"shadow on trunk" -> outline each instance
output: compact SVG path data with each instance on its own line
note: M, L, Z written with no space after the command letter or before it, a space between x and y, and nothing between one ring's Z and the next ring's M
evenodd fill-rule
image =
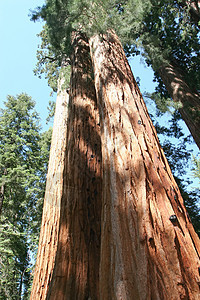
M86 299L98 299L99 289L99 273L98 273L100 257L100 239L102 188L102 164L101 145L99 115L92 76L91 63L89 55L88 41L82 36L78 37L74 37L74 53L72 61L71 91L69 101L69 107L67 139L65 158L63 189L63 196L61 202L61 212L59 230L59 238L55 262L55 267L53 272L48 294L47 299Z

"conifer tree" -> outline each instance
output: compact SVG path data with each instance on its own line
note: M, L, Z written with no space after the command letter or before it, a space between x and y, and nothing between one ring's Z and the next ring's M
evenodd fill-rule
M23 93L16 96L8 96L4 107L0 112L0 175L1 197L0 236L0 299L26 299L28 296L28 290L31 284L30 277L30 251L36 250L38 229L40 226L40 214L43 198L45 179L45 164L48 158L44 156L46 145L41 138L40 133L39 115L34 111L35 102L26 94ZM40 145L43 144L43 149Z

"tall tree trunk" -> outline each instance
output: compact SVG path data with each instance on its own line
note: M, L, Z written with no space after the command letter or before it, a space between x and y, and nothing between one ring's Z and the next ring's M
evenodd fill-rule
M158 71L161 78L166 87L168 92L171 97L175 102L179 102L182 104L182 108L179 109L183 119L188 127L197 145L200 150L200 96L196 91L196 93L192 91L185 81L183 76L181 74L178 69L174 64L170 63L171 64L164 64L160 67Z
M31 298L32 300L46 299L48 290L49 283L50 283L55 262L55 258L57 250L58 233L59 229L60 214L61 200L63 196L64 184L64 164L66 147L67 125L68 103L69 96L66 90L63 88L65 79L63 78L59 81L58 94L56 102L56 108L55 112L50 154L48 169L46 188L43 210L43 215L42 219L39 244L36 264L34 274L34 278L32 287Z
M99 289L99 275L98 271L100 256L100 227L101 205L101 180L102 176L101 171L101 145L99 119L99 115L97 107L95 90L93 81L88 41L85 37L77 34L73 38L73 45L74 51L72 59L72 65L71 86L68 111L68 126L67 133L65 137L67 141L65 154L63 191L61 203L61 211L59 223L59 230L56 256L52 274L49 285L48 278L44 278L44 288L49 290L47 293L42 293L42 287L37 287L40 292L40 298L37 295L33 290L32 295L32 299L94 299L98 299ZM39 251L40 260L41 262L47 259L45 255ZM54 258L56 252L51 248ZM43 243L48 247L47 243L43 239ZM38 267L43 268L42 262ZM49 239L50 244L55 242ZM47 253L50 257L51 252ZM48 218L52 218L49 214Z
M62 160L55 159L49 166L61 170L60 181L54 181L51 188L47 185L47 192L53 188L61 193L58 198L55 192L50 198L52 204L59 200L59 208L52 214L52 205L48 205L48 199L46 195L38 256L31 299L109 299L165 299L198 299L200 278L199 273L199 259L200 247L199 240L190 222L179 191L158 141L156 133L121 46L115 34L111 33L100 38L96 36L89 41L95 72L95 93L87 41L82 35L74 36L71 85L67 129L58 135L66 142L54 150L60 153ZM101 219L101 239L100 236L100 217ZM103 163L103 174L101 169Z
M48 295L48 299L98 299L99 287L98 288L99 276L98 271L100 256L100 227L101 205L101 177L101 145L99 121L99 114L98 112L90 59L88 40L83 36L78 34L73 37L73 47L71 87L69 105L68 133L67 138L67 147L65 165L65 191L62 199L60 229L56 263Z
M200 249L199 240L190 222L178 188L158 140L155 129L150 119L145 105L129 66L121 45L115 34L111 33L100 37L96 36L90 40L91 54L93 60L95 75L95 84L101 120L103 178L102 189L103 193L102 208L100 276L100 299L135 299L139 300L154 299L199 299L199 288L200 278L198 269L200 265L199 257Z
M23 299L23 293L22 295L23 288L24 276L27 269L26 266L22 272L21 270L21 273L19 283L19 293L18 291L19 298L20 300Z

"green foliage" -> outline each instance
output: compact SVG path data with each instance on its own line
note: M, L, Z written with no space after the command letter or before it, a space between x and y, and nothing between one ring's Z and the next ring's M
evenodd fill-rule
M67 55L61 52L61 51L50 44L49 39L48 32L46 24L43 29L38 36L40 37L41 41L40 45L38 46L37 55L37 62L36 66L34 70L34 74L41 78L42 74L45 74L45 78L48 80L48 84L51 88L53 92L57 92L58 80L60 77L65 78L65 83L63 84L63 88L69 88L70 76L71 74L70 59L65 56Z
M115 29L121 40L128 55L141 53L145 58L147 64L152 66L155 72L155 80L159 82L157 90L162 97L169 97L157 71L161 64L169 62L173 62L184 76L186 81L191 88L195 90L200 90L200 60L199 27L191 21L190 8L185 5L182 5L180 0L128 0L120 1L92 0L88 1L82 0L81 1L75 0L68 1L56 0L46 0L45 5L36 9L32 14L32 20L42 18L46 23L44 30L40 35L42 39L41 49L38 53L39 62L38 67L39 73L45 72L49 81L49 85L56 91L58 74L57 72L62 62L63 56L70 58L72 47L71 42L72 36L72 32L79 31L86 33L88 37L96 33L102 34L111 29Z
M171 62L176 66L185 78L186 81L191 88L195 90L200 90L200 52L199 29L191 20L191 17L188 9L182 7L179 0L164 0L160 1L154 0L149 0L147 5L148 9L143 11L143 13L139 16L138 21L140 25L136 27L134 21L132 25L133 31L130 27L129 33L130 39L125 41L125 47L128 53L138 53L138 50L145 57L147 64L152 66L155 72L155 79L159 82L158 91L164 96L165 89L157 71L161 64ZM136 1L127 1L124 7L124 11L123 15L124 21L124 27L130 19L130 10L134 13L134 5L131 4ZM142 1L138 1L138 6L143 6Z
M28 256L28 246L24 239L24 235L21 229L17 228L18 226L13 224L7 220L3 219L3 223L0 227L0 247L1 257L0 282L0 299L21 299L22 293L22 283L24 290L24 297L26 292L30 285L29 257Z
M194 177L199 179L200 181L200 157L197 157L193 156L193 165L194 163L193 175Z
M170 98L163 97L160 93L156 92L152 93L145 93L144 96L145 97L149 98L155 102L157 110L157 114L158 116L163 114L167 112L168 112L171 114L172 114L177 110L182 107L182 104L178 102L175 102Z
M102 1L92 0L88 1L82 0L81 1L75 0L68 1L56 0L47 0L45 5L42 7L38 7L32 14L32 20L35 21L39 18L41 18L46 22L45 29L45 39L48 40L50 46L56 57L65 55L69 58L72 50L72 33L78 31L84 33L89 37L96 33L102 34L111 29L116 29L125 28L122 24L124 23L123 16L122 19L120 15L123 11L123 3L128 1L122 1L100 0ZM134 7L138 16L141 14L141 10L137 3ZM144 5L149 1L144 1L143 10L148 7ZM126 25L126 33L127 31L127 23ZM44 38L44 33L42 33L42 34ZM61 65L62 58L60 62Z
M188 191L187 188L187 184L186 182L183 186L182 181L180 178L175 178L180 190L182 197L183 197L186 208L196 232L200 238L200 210L199 205L200 189L195 189L191 191ZM187 183L190 184L190 182Z
M70 87L71 70L71 68L70 64L68 64L68 62L62 65L64 66L62 68L61 66L59 78L60 82L58 83L61 83L61 90L68 90Z
M59 71L62 59L62 54L51 46L51 44L49 43L47 31L47 26L45 25L42 31L37 35L41 38L41 43L38 50L37 51L37 62L36 66L34 70L34 74L38 76L40 79L42 74L45 74L45 78L48 80L48 84L52 89L53 93L57 91L57 82L59 75Z
M47 108L48 112L48 116L46 120L46 124L48 124L54 116L55 112L56 103L55 102L50 100L49 103L48 107Z
M72 48L72 37L74 32L79 31L86 33L88 37L97 32L101 34L112 28L118 30L123 27L122 25L124 21L120 16L120 12L123 12L123 1L115 1L101 0L100 2L96 0L89 1L81 0L82 1L74 0L69 1L55 0L47 0L45 5L36 9L32 14L32 20L35 21L39 18L42 18L46 23L43 30L39 35L41 39L41 43L37 55L38 62L34 72L35 74L40 76L44 73L52 90L57 92L57 85L58 75L64 59L65 62L67 59L70 65L70 60ZM135 8L136 12L139 16L140 10L136 4ZM66 82L69 82L69 75L63 77L68 78Z
M0 227L0 299L26 299L28 290L30 286L30 250L35 251L37 246L39 229L41 220L42 203L44 194L49 147L49 138L47 133L41 136L40 131L39 116L34 110L35 103L27 94L21 94L16 97L8 96L4 109L0 109L0 187L3 193L3 202Z
M103 0L100 2L96 0L89 1L81 0L82 1L74 0L69 1L55 0L47 0L45 5L43 7L39 7L32 15L32 20L36 20L37 18L41 18L46 21L47 27L47 33L51 44L56 50L69 56L71 52L71 36L72 32L79 31L86 32L88 36L94 34L95 32L102 33L108 29L114 27L111 26L114 13L116 10L116 5L118 5L119 1Z

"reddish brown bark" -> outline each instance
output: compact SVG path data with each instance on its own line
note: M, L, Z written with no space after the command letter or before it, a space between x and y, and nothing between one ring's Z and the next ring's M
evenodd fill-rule
M64 121L66 117L58 117L55 123L61 120L63 131L54 129L58 134L52 147L49 170L59 170L59 181L48 180L39 248L31 299L103 299L134 299L139 300L156 299L199 299L199 262L200 243L187 215L179 190L172 175L141 95L132 74L121 45L113 32L100 38L96 36L90 40L90 47L95 73L95 92L87 39L80 35L74 36L71 85L68 108L67 129ZM47 197L53 187L55 190L53 196ZM53 159L53 151L59 154ZM60 106L66 111L65 106ZM58 140L61 144L57 146Z
M121 45L114 33L110 33L100 38L97 36L91 39L90 43L95 75L95 84L101 118L102 138L103 186L101 237L100 284L100 299L193 299L199 299L199 286L200 278L198 270L200 263L199 259L200 247L199 240L190 222L178 188L158 140L155 129L150 119L145 105L129 66Z
M183 119L188 127L197 145L200 150L200 98L199 94L192 91L185 81L183 77L176 66L171 63L169 64L164 64L160 67L158 71L166 87L168 92L172 99L176 102L180 102L182 106L179 110L181 114Z
M73 48L71 86L68 109L68 130L60 137L66 139L67 145L60 148L61 154L65 156L61 163L63 167L62 178L63 187L60 214L60 218L56 219L59 224L59 233L55 242L50 240L50 244L53 242L57 244L57 249L55 261L55 265L50 266L53 273L50 279L44 278L44 287L48 292L42 293L42 286L37 287L40 292L40 298L34 289L32 293L32 299L99 299L99 272L98 272L100 256L100 226L101 204L101 193L102 189L101 182L101 148L99 115L97 107L94 83L92 77L91 62L89 52L89 46L87 40L82 36L78 35L74 37ZM42 269L44 261L50 259L42 253L39 245L39 256L42 255L38 260L41 264L37 263L36 269ZM42 242L48 247L45 238ZM48 256L52 256L50 250ZM52 252L53 258L56 252Z
M61 199L63 195L64 175L64 165L66 146L67 125L68 99L69 98L67 92L62 87L64 80L63 78L59 83L59 88L56 102L56 106L51 146L47 178L45 197L44 201L43 214L40 235L36 266L35 267L33 284L32 286L31 299L35 300L46 299L48 290L49 283L51 282L52 274L54 267L57 247L60 213Z
M65 177L64 194L62 199L58 249L56 259L56 263L48 295L48 299L99 299L99 275L98 271L100 255L100 226L101 204L101 147L99 119L93 80L91 76L92 74L88 41L82 36L78 35L74 37L73 49L71 87L69 103L68 131L67 138L67 145L65 165Z

